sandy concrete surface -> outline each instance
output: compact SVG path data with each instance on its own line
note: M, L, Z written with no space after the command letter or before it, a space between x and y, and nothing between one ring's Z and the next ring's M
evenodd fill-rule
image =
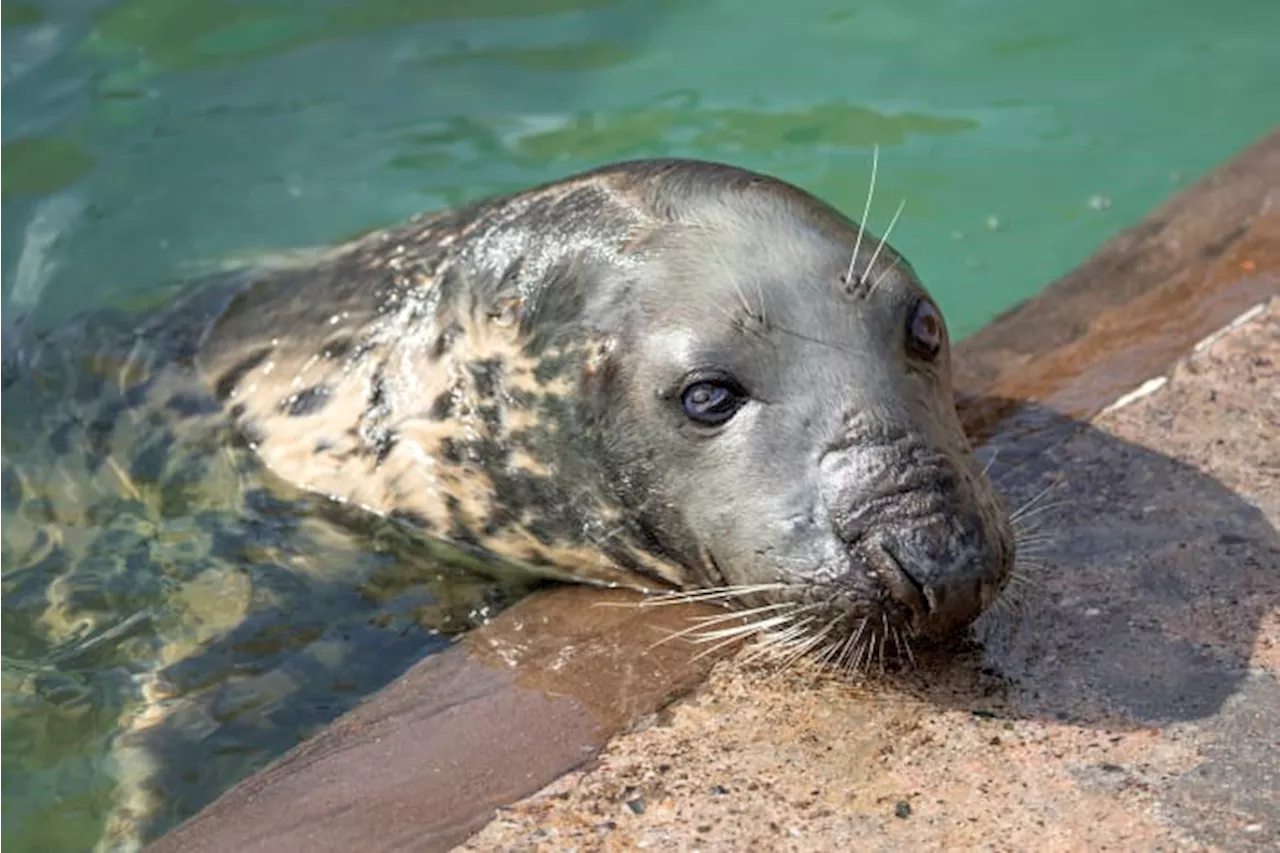
M840 849L1127 850L1274 849L1280 842L1280 396L1280 304L1273 298L1235 326L1215 335L1138 395L1028 453L997 457L992 474L1015 506L1055 482L1037 531L1050 537L1023 567L1030 581L981 627L980 640L957 650L917 650L917 663L847 676L743 662L744 654L718 665L700 691L610 742L596 761L506 809L458 850L827 850Z

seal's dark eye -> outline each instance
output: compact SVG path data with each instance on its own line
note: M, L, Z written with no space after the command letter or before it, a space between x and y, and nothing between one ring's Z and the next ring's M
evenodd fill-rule
M931 360L936 357L942 346L944 335L944 325L940 312L928 299L920 299L913 309L908 323L907 346L918 356Z
M690 419L702 424L711 425L719 425L731 419L745 401L745 394L740 388L729 382L712 380L696 381L682 391L682 404L684 412Z

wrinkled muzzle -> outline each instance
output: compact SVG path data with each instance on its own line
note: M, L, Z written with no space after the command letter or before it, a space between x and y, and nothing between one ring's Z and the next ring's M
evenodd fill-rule
M870 444L847 443L828 452L821 461L821 495L832 528L849 550L852 565L861 566L876 579L891 600L890 614L915 634L938 637L951 634L970 624L997 598L1007 579L1011 556L993 512L982 513L981 496L972 481L959 473L951 459L913 436L906 435Z

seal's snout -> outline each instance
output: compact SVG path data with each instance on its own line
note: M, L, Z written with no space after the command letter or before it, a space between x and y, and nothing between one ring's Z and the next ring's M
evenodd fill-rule
M997 597L1008 572L999 530L991 527L977 508L979 501L971 482L959 474L946 456L905 435L891 441L841 447L825 455L821 467L822 494L830 525L848 549L854 565L865 566L886 595L887 612L918 635L945 637L972 623Z

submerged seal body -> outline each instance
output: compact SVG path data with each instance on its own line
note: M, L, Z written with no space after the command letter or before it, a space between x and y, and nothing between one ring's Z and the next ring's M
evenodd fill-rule
M269 468L293 484L401 521L465 550L555 577L645 587L724 589L777 611L769 626L844 637L867 628L943 635L971 621L997 596L1012 571L1012 525L962 433L952 398L947 333L939 311L902 257L819 200L781 181L724 165L662 159L618 164L369 235L314 261L252 275L206 328L193 359L210 391Z

